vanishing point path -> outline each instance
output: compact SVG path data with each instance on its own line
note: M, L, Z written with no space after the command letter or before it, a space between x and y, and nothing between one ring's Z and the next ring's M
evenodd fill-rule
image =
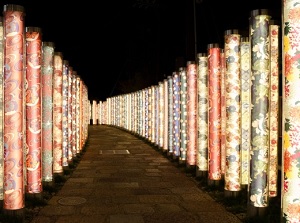
M89 125L89 137L85 151L78 165L59 191L49 200L47 205L42 208L30 223L242 223L241 219L226 210L224 206L218 203L206 192L200 189L195 179L189 176L149 143L125 130L111 126L101 125Z

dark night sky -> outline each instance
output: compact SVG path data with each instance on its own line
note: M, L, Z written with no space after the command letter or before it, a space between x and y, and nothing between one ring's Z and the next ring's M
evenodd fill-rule
M43 35L41 40L54 42L56 51L62 52L64 57L86 84L88 88L89 100L104 100L109 97L120 94L126 90L132 92L135 88L142 89L151 85L156 84L177 69L178 65L184 65L189 60L194 60L195 45L197 53L206 52L207 44L218 43L223 47L224 30L231 29L248 30L250 11L256 9L269 9L272 14L272 18L277 20L281 18L281 0L195 0L196 9L194 15L193 0L140 0L78 1L53 0L49 1L19 0L0 0L2 11L5 4L17 4L23 6L25 10L25 27L40 27ZM197 44L193 43L194 31L193 19L196 15ZM134 77L142 75L142 78L137 79Z

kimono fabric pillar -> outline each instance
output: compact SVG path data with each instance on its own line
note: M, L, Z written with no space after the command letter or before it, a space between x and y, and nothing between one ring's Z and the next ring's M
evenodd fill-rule
M147 140L149 137L149 88L145 88L147 89L144 89L144 104L145 113L144 128L144 136ZM127 100L127 96L125 96L124 101L124 109L125 113L124 116L125 120L124 127L127 128L127 122L125 116L126 118L127 108L126 110Z
M72 103L72 139L71 144L73 157L76 157L77 153L76 144L76 124L77 126L76 119L76 85L76 80L77 72L73 70L72 77L71 85Z
M194 171L194 170L196 166L196 157L197 135L197 82L197 65L195 61L189 61L187 64L187 139L188 137L187 146L187 161L186 163L187 167L190 171Z
M148 132L148 141L151 142L152 134L152 115L153 117L152 108L152 92L151 87L149 87L147 88L148 96L148 129L149 127ZM131 116L131 110L130 108L128 115L130 118ZM131 101L129 97L129 101L128 100L129 107L131 103L130 102Z
M42 172L41 165L42 161L41 134L41 64L41 56L42 46L41 29L37 27L26 27L26 80L27 84L25 102L26 100L26 148L27 152L26 157L26 168L27 176L26 195L41 200L43 199L42 194Z
M218 44L214 43L208 45L208 84L209 88L208 95L208 141L208 185L219 185L221 178L222 178L221 173L221 118L221 84L220 61L220 49Z
M164 138L164 104L164 85L162 81L160 81L159 84L158 88L159 100L158 99L159 106L158 104L159 110L159 129L159 134L158 146L161 151L163 151L164 147L163 148Z
M3 42L4 44L4 32L3 19L4 18L0 17L0 64L3 64L4 58L3 51L4 47ZM0 94L0 134L3 136L3 114L4 110L3 103L4 103L3 98L3 94ZM4 169L3 165L0 165L0 191L3 191L3 186L4 186L3 182L4 176ZM4 150L3 137L2 138L1 136L0 143L0 160L3 160L4 158ZM4 87L3 80L3 69L0 69L0 91L3 92L3 85ZM0 193L0 204L2 208L3 206L3 193Z
M241 189L240 180L240 152L241 130L240 120L241 120L240 86L240 36L237 30L225 30L225 39L224 50L226 62L225 76L224 80L225 94L226 118L225 125L225 148L226 162L224 179L225 183L224 189L225 189L224 197L236 197Z
M154 111L155 115L154 122L154 144L155 146L159 146L159 126L160 128L159 121L159 85L155 85L154 88Z
M249 221L266 221L268 201L268 179L269 145L269 80L270 72L269 61L269 21L270 17L266 10L252 10L250 20L251 61L251 71L252 75L251 94L251 137L250 160L250 175L248 191L248 201L247 216L249 217Z
M69 141L68 135L69 131L68 130L68 104L68 79L69 67L69 63L67 60L63 60L63 64L62 81L62 164L63 168L68 169L69 165L68 160L68 139Z
M221 103L221 131L220 129L221 145L220 149L221 155L220 153L221 159L221 170L222 178L224 178L226 165L226 118L226 91L225 86L226 78L225 80L226 65L226 61L224 49L221 49L220 52L220 76L221 74L220 81L220 86L221 95L220 93Z
M172 81L173 83L172 76L168 76L167 78L168 100L168 137L168 146L167 155L171 157L173 153L173 86Z
M279 120L279 59L278 61L279 55L279 27L274 20L271 20L269 28L270 44L270 104L270 135L269 142L270 140L269 153L269 178L268 176L269 184L269 194L270 198L276 197L278 194L278 135L279 137L278 131L279 121L281 124L281 120Z
M80 109L80 105L81 101L80 94L80 78L77 74L76 79L76 151L78 155L80 153L82 148L80 147L81 143L80 139L80 127L81 129L80 122L81 119L80 114L81 116Z
M52 88L53 84L54 62L54 42L43 42L42 47L42 69L41 73L42 83L42 180L44 184L48 184L52 185L54 183L53 178L53 158L52 160L53 154L53 120L53 92Z
M175 161L179 159L180 153L180 80L179 73L177 70L175 73L174 71L172 76L173 86L173 154L173 158Z
M180 85L180 149L179 164L186 164L186 160L187 142L187 82L186 67L182 67L179 69Z
M250 139L250 133L251 127L250 123L251 111L251 78L250 61L250 57L251 53L250 46L249 37L241 37L240 50L240 64L241 70L240 68L241 82L241 99L240 97L241 103L241 149L240 153L241 159L241 181L242 187L248 186L249 176L249 161Z
M67 142L68 152L68 163L72 163L74 161L73 158L74 158L73 155L74 155L72 151L72 139L73 141L72 134L72 123L73 125L72 118L73 114L72 105L72 81L73 67L69 66L68 75L67 74L68 82L68 94L67 98L68 110L68 115L67 119L68 127L68 138ZM89 106L86 106L86 115L87 123L85 124L89 125L90 123L89 110ZM88 100L87 103L89 103Z
M300 140L300 105L299 100L300 78L299 62L300 52L300 22L299 18L300 8L300 0L284 0L282 4L283 6L282 37L284 45L283 48L283 77L282 81L283 85L282 106L283 110L282 125L282 134L283 142L282 153L283 159L282 168L282 198L282 208L281 212L282 222L299 222L300 220L299 212L300 204L300 195L299 191L300 179L299 172L300 174L300 160L299 162L300 152L299 146Z
M197 150L197 160L196 175L200 177L207 177L208 171L208 58L206 53L198 53L197 56L197 81L198 103L198 118L197 127L198 131Z
M169 105L168 107L169 100L168 100L169 98L168 79L164 79L163 84L163 93L164 103L163 107L164 113L164 125L163 142L163 152L166 153L168 152L168 136L169 138L168 129L168 115Z
M24 25L24 7L17 5L5 5L4 8L4 48L4 129L3 133L4 141L4 187L3 214L9 221L14 222L18 221L20 222L24 220L24 208L25 204L24 191L24 158L25 154L24 150L25 146L24 133L24 114L25 110L24 93L24 82L25 77L24 72L24 55L25 50Z
M63 173L62 156L62 134L63 136L62 129L62 83L63 61L63 57L61 52L55 52L54 59L54 72L53 81L54 79L53 86L53 173L57 175L62 175Z

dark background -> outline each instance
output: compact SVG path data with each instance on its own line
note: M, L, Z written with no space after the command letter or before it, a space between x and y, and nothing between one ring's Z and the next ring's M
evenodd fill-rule
M268 9L272 18L281 24L281 0L149 0L144 0L74 1L54 0L50 1L18 0L0 0L0 7L9 4L17 4L23 6L25 10L25 27L41 27L43 41L55 42L55 50L63 53L63 59L68 61L87 86L90 100L106 100L106 98L143 89L152 85L156 85L179 68L186 65L186 61L195 60L196 53L205 53L209 43L219 43L220 47L223 47L224 32L229 29L238 29L242 36L248 36L249 18L251 11L257 9Z

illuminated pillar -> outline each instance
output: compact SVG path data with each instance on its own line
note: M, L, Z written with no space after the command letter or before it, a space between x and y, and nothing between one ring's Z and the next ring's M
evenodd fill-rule
M279 46L279 27L272 19L270 22L269 34L270 38L270 109L270 135L269 142L270 140L269 153L269 175L268 179L269 183L269 197L276 197L278 192L277 193L278 188L277 184L278 178L278 130L279 122L278 124L279 116Z
M282 153L283 160L282 167L282 185L281 212L282 222L299 222L300 220L299 212L300 204L300 195L299 191L300 179L300 160L299 162L300 152L299 148L300 140L300 111L299 100L300 78L299 62L300 54L300 21L298 18L300 11L300 0L286 0L281 2L283 7L282 24L283 56L283 70L282 81L283 85L282 106L283 111L282 124L282 136L283 140Z
M145 88L147 89L144 89L144 110L145 108L144 112L145 114L144 127L145 128L144 137L147 139L149 139L149 88ZM127 98L125 95L125 99Z
M68 163L70 163L73 161L73 157L72 144L73 137L72 136L72 127L73 123L72 118L73 114L72 107L72 83L73 67L69 66L68 75L67 73L68 83L68 93L67 97L68 109L68 119L67 117L68 127ZM85 106L87 114L86 113L87 122L87 126L90 122L89 109L90 107L88 106L89 102L88 100L87 102L87 106Z
M80 127L81 129L80 122L80 105L81 101L80 94L80 78L78 74L76 77L76 138L76 150L77 154L79 154L81 150L80 145Z
M187 142L187 82L186 67L181 67L179 71L180 81L180 148L179 163L181 164L186 163Z
M54 59L54 65L53 88L53 173L56 174L63 174L62 157L62 138L63 134L62 129L62 83L63 61L63 57L61 52L55 52Z
M168 80L166 79L164 79L163 84L163 111L164 109L163 116L163 126L164 130L163 137L163 150L166 154L168 150L168 108L169 110L168 103L168 96L169 98L168 91Z
M76 125L77 127L76 118L76 83L77 71L73 70L72 79L71 89L72 93L72 142L71 140L72 151L73 157L76 157L77 152L76 145ZM91 110L92 112L92 109Z
M26 92L26 99L25 97L26 105L26 148L27 152L26 157L27 182L26 189L26 193L35 197L41 200L42 198L42 172L41 165L42 161L41 134L41 65L42 37L41 29L37 27L26 27L26 78L27 86L25 90Z
M268 174L269 152L269 78L270 74L269 25L270 16L266 14L266 10L253 10L251 13L250 23L251 61L251 81L252 79L251 88L251 137L250 160L250 175L248 193L249 198L248 213L249 218L262 218L266 217L266 208L268 205Z
M240 35L237 30L226 30L224 38L225 40L224 49L226 65L225 74L225 97L226 115L225 134L226 136L225 145L226 165L224 178L225 182L224 188L225 190L225 196L237 197L235 192L241 191L240 176L240 154L241 128L240 121L241 117L241 113L240 92L241 94L240 85L241 87L240 78Z
M92 103L92 124L95 125L97 124L96 110L96 106L97 104L96 100L93 100Z
M173 152L173 83L172 76L168 76L167 78L167 82L168 106L168 111L167 116L168 124L168 149L167 154L170 156L172 156Z
M221 150L221 170L222 178L224 178L226 165L226 119L226 96L225 81L226 83L225 77L226 65L226 61L224 49L221 49L220 54L220 67L221 83L220 81L221 89L221 96L220 94L221 100Z
M241 37L240 51L241 57L240 55L241 77L241 168L241 185L248 185L249 179L249 162L250 140L250 131L251 127L250 123L251 111L251 78L250 59L251 51L250 46L249 37Z
M42 65L42 71L41 75L42 81L42 178L43 182L52 182L53 178L53 168L52 170L53 162L53 151L52 153L53 145L53 105L52 107L53 99L53 89L52 91L53 84L54 62L54 43L50 42L43 42L42 50L43 54Z
M162 81L161 80L158 84L158 90L157 88L158 98L158 146L162 151L163 149L163 145L164 139L163 141L164 135L164 92L163 88L164 86Z
M172 78L173 82L173 159L175 160L179 159L180 153L180 79L179 72L173 72Z
M221 84L220 61L220 49L218 44L208 44L208 84L209 88L208 97L209 104L208 108L208 137L209 141L208 146L208 159L209 163L208 172L208 179L210 180L209 184L218 183L221 179L221 117Z
M68 133L68 111L68 81L69 67L69 63L67 60L63 60L63 64L62 81L62 155L62 164L63 168L67 168L69 164L68 161L68 142L69 138Z
M206 53L199 53L197 56L197 78L198 82L197 84L198 90L197 88L198 94L198 118L197 127L198 131L197 152L197 164L196 172L197 176L203 177L207 177L208 165L208 58Z
M4 8L4 64L4 129L3 133L4 141L4 191L4 203L3 205L4 213L8 218L11 216L19 217L23 218L25 201L24 196L24 162L25 164L24 153L25 146L24 133L25 106L24 99L25 92L24 89L24 80L25 76L24 71L25 64L24 57L25 48L24 27L24 7L17 5L5 5Z
M196 159L197 133L198 135L197 126L197 73L197 64L193 61L189 61L187 64L187 139L188 137L187 146L187 162L186 160L187 167L191 168L196 166Z
M0 158L1 162L3 162L4 157L3 136L3 115L4 110L3 103L4 103L3 96L4 95L3 88L3 81L4 83L3 76L3 69L0 69ZM4 47L4 32L3 19L0 15L0 64L3 65L4 57L3 53ZM3 187L4 171L3 163L0 164L0 191L3 191ZM3 193L0 193L0 201L3 202Z

